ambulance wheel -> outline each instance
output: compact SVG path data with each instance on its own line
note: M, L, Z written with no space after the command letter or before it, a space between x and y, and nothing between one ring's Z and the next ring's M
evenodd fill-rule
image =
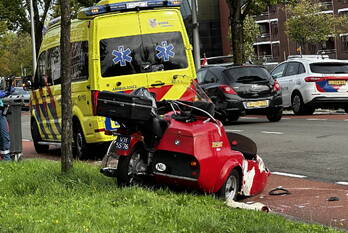
M76 159L81 160L86 159L89 157L88 148L88 144L87 144L84 136L83 131L79 123L75 123L73 127L73 154L75 158Z
M231 200L237 200L238 198L238 194L240 190L240 176L237 170L233 169L235 170L232 170L225 182L224 184L218 192L217 194L219 198L226 200L230 199Z
M35 149L37 153L47 153L49 149L49 145L41 145L37 143L40 141L42 141L37 124L35 120L33 118L31 121L31 133L34 146Z
M119 187L124 187L139 184L143 183L142 182L142 180L140 176L138 176L142 173L145 173L146 163L145 164L143 149L138 147L139 148L135 148L131 154L127 156L120 156L118 161L117 170L117 183Z

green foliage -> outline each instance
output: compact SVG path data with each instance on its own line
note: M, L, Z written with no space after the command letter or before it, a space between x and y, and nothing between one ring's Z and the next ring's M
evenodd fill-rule
M286 31L291 39L296 41L303 46L306 43L310 43L315 44L327 41L329 35L335 35L347 30L347 18L342 16L333 16L332 14L318 13L322 11L320 3L309 0L300 0L298 4L291 6L289 10L291 16L286 22Z
M31 39L29 35L25 33L19 33L7 32L0 37L0 77L11 75L13 74L17 76L21 76L22 67L27 69L27 75L31 74L32 58L32 46Z
M255 58L255 50L253 46L253 45L256 40L256 39L260 34L260 30L259 26L251 16L247 16L244 22L243 32L244 46L244 58L247 60L254 60Z
M205 232L209 233L228 232L238 233L247 232L256 232L301 233L305 232L312 233L323 233L338 232L337 230L319 225L311 225L295 222L291 222L280 216L260 212L229 208L221 201L215 199L211 196L182 193L174 193L168 190L160 189L151 189L133 187L120 189L116 187L112 179L101 175L96 166L83 163L76 163L72 172L67 175L61 175L59 162L40 160L25 160L20 163L0 163L0 225L0 232L33 232L37 233L56 232L147 232L155 233L170 232Z
M232 37L232 42L233 62L236 64L244 64L246 57L243 56L245 47L244 49L243 44L244 46L243 31L244 23L248 15L258 15L267 10L267 7L273 5L281 3L287 3L297 1L295 0L225 0L229 6L230 12L231 27Z

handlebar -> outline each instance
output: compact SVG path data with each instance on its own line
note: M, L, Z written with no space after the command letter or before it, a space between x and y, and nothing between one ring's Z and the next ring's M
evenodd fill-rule
M186 103L182 101L174 100L165 100L165 102L160 102L169 104L174 113L177 114L177 112L182 112L182 109L180 109L179 105L187 107L198 111L202 113L211 119L215 122L218 123L218 122L209 111L213 110L212 109L207 110L201 108L203 107L207 107L206 108L210 107L211 108L211 104L213 103L203 102L188 102ZM196 103L200 103L202 107L198 107L193 105ZM195 115L199 115L201 114L197 114ZM191 103L193 104L188 104Z

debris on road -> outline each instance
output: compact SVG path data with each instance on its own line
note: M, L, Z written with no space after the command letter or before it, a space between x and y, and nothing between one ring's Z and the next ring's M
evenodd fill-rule
M269 195L287 195L291 194L289 191L281 186L279 186L273 189L269 192Z
M262 203L258 202L249 202L245 203L241 202L237 202L233 200L228 199L226 202L227 206L234 208L244 209L255 210L260 211L267 212L267 213L271 211L269 207Z
M326 200L330 201L337 201L341 200L337 197L331 197Z

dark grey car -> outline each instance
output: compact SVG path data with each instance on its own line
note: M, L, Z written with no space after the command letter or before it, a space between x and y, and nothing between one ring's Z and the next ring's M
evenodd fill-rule
M217 115L221 120L225 120L234 121L238 120L239 116L250 114L257 114L266 115L269 121L275 122L281 120L283 108L282 105L281 89L278 82L271 77L269 73L264 67L251 65L243 66L209 66L201 68L197 73L198 82L215 104Z

